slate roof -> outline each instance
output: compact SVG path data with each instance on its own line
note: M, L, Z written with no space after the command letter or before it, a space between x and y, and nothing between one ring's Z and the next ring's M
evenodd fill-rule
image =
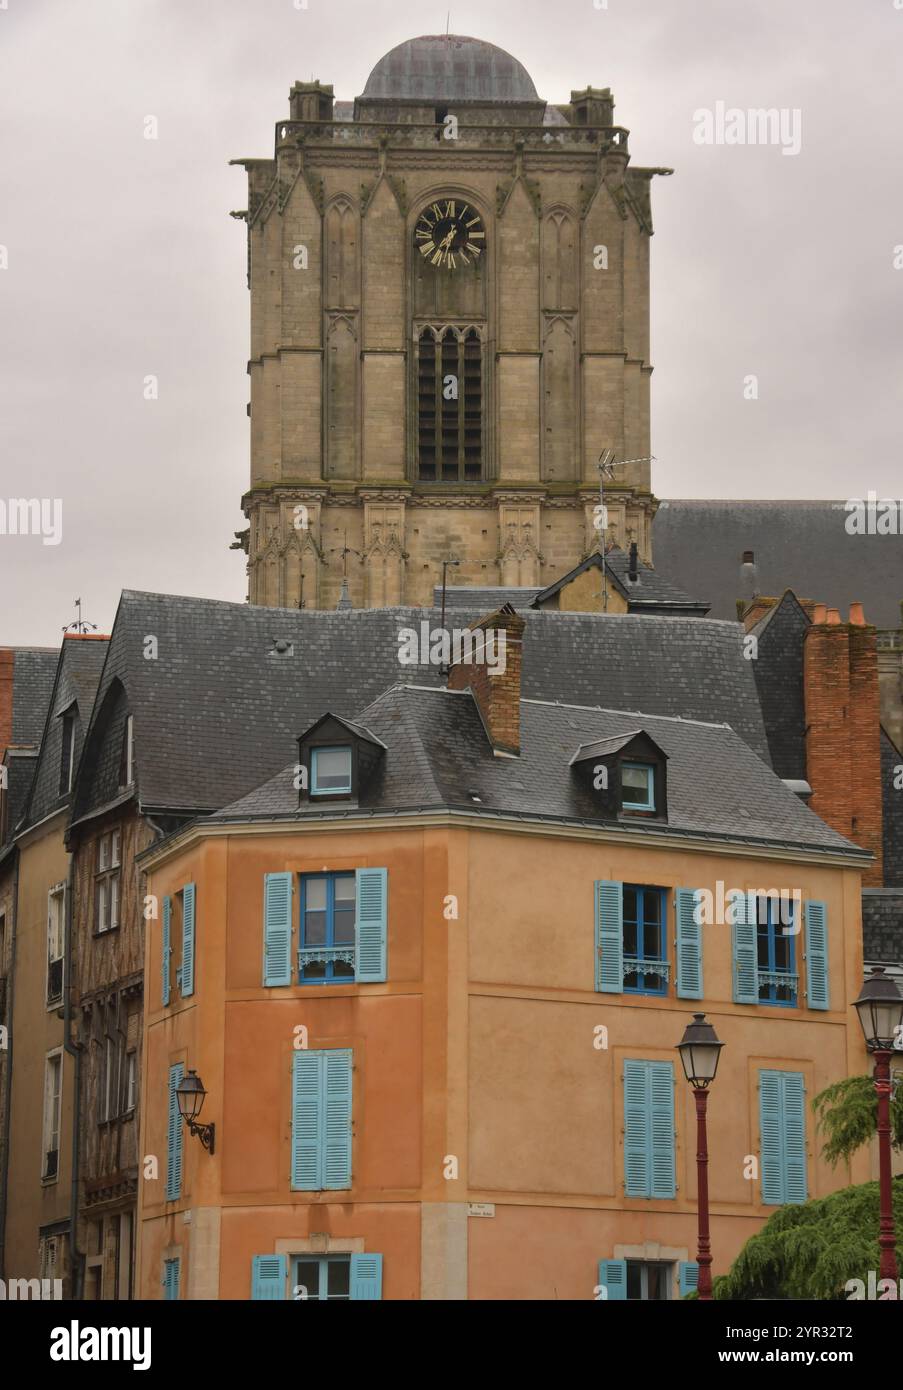
M79 820L110 798L95 790L93 773L103 735L100 718L107 693L118 680L125 689L133 716L139 802L144 810L215 811L263 782L294 758L296 737L326 711L350 719L403 675L423 685L440 684L437 667L399 667L399 633L424 621L438 627L439 611L408 608L338 612L265 608L220 601L125 591L122 596L95 707L94 727L79 775L72 820ZM728 722L766 759L767 744L750 663L743 659L740 625L687 618L526 612L522 688L525 697L567 701ZM294 644L293 657L269 656L274 637ZM149 634L158 638L157 660L144 659L144 641ZM467 616L470 621L500 606L492 604Z
M604 825L591 789L569 766L574 753L582 743L618 738L641 728L668 756L668 824L631 818L614 822L625 834L639 838L667 834L825 852L867 859L868 855L831 829L803 804L731 729L723 725L528 700L521 702L521 756L516 759L495 758L472 694L398 684L358 715L388 746L381 775L362 791L357 808L298 806L293 764L256 791L209 819L210 824L261 818L332 818L387 810L414 812L453 809L479 815L503 815Z
M535 598L543 591L538 587L487 587L447 586L446 591L446 612L466 610L469 619L496 611L505 604L509 604L517 611L523 611L531 607ZM442 586L434 586L434 606L441 611Z
M55 677L59 653L57 649L31 648L15 649L13 679L12 744L16 746L37 746L41 738Z
M5 843L11 846L14 832L21 818L25 808L37 765L38 754L36 749L14 749L7 752L6 761L8 784L6 792L6 830Z
M609 580L628 603L630 612L652 612L662 614L679 611L687 615L705 616L709 607L709 603L693 598L661 573L638 558L636 582L629 579L630 558L628 553L616 546L605 553L605 568ZM591 568L599 570L601 583L602 556L594 551L566 575L536 595L535 606L540 607L580 574Z
M801 596L839 608L844 621L852 601L862 601L867 622L886 629L900 627L900 602L903 598L903 537L891 535L849 535L844 527L848 516L842 501L676 500L661 501L653 526L653 551L656 564L679 586L711 602L711 617L728 619L736 617L736 599L746 596L739 577L744 551L754 551L759 593L776 597L789 587Z
M863 946L865 961L871 964L885 963L903 968L903 889L885 889L862 889Z
M73 755L77 766L93 711L95 697L106 657L109 639L98 635L67 635L63 641L58 659L53 690L47 711L34 778L24 810L20 831L36 824L55 811L68 805L70 793L60 793L59 786L62 757L63 723L62 715L75 704L77 709Z

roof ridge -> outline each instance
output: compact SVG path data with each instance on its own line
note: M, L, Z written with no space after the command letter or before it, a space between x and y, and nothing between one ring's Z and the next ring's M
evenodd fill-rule
M732 726L725 722L716 722L656 714L638 710L628 710L611 707L575 705L558 701L541 700L531 697L522 697L521 702L547 706L554 708L571 709L583 711L620 714L633 717L653 719L664 722L718 729L728 729L738 737Z

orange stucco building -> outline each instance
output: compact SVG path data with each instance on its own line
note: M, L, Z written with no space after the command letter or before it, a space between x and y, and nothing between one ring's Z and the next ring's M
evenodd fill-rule
M352 723L327 717L301 738L296 763L258 792L145 852L146 892L159 914L148 921L138 1296L191 1298L588 1299L629 1297L675 1297L692 1286L696 1233L695 1119L675 1048L692 1013L704 1010L725 1044L708 1111L714 1272L723 1271L775 1207L868 1178L868 1157L835 1172L821 1160L809 1102L828 1083L867 1068L852 1002L861 984L860 874L866 856L816 818L727 727L519 700L518 620L510 616L507 674L494 678L454 667L446 690L396 686ZM216 1125L212 1155L179 1118L174 1087L193 1070L208 1092L199 1121ZM798 899L786 925L722 911L729 890ZM646 768L649 806L639 807L633 780Z

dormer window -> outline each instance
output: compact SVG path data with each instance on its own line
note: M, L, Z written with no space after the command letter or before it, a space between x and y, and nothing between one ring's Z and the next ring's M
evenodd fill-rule
M352 747L316 747L311 750L311 796L346 795L352 791Z
M655 811L654 768L649 764L626 762L622 764L622 809L629 811Z
M579 746L569 762L600 818L668 822L667 771L668 754L644 729L635 729L625 733L605 736Z

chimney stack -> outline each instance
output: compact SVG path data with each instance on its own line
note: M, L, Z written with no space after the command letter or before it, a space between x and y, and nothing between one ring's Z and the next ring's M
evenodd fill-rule
M754 552L750 550L743 552L742 561L740 569L740 585L742 598L748 601L756 598L759 593L759 585L758 574Z
M462 659L450 667L448 679L448 690L471 690L496 756L518 757L520 753L520 712L522 649L525 619L517 614L509 603L498 611L469 625L469 632L488 634L493 640L490 649L497 673L493 674L493 666L480 656L480 643L476 643L475 659L469 663Z
M883 883L883 824L878 666L875 628L854 621L842 623L838 610L816 605L816 616L825 615L809 627L804 641L804 687L807 777L813 792L810 807L835 830L875 855L874 863L863 871L863 886L880 887Z

